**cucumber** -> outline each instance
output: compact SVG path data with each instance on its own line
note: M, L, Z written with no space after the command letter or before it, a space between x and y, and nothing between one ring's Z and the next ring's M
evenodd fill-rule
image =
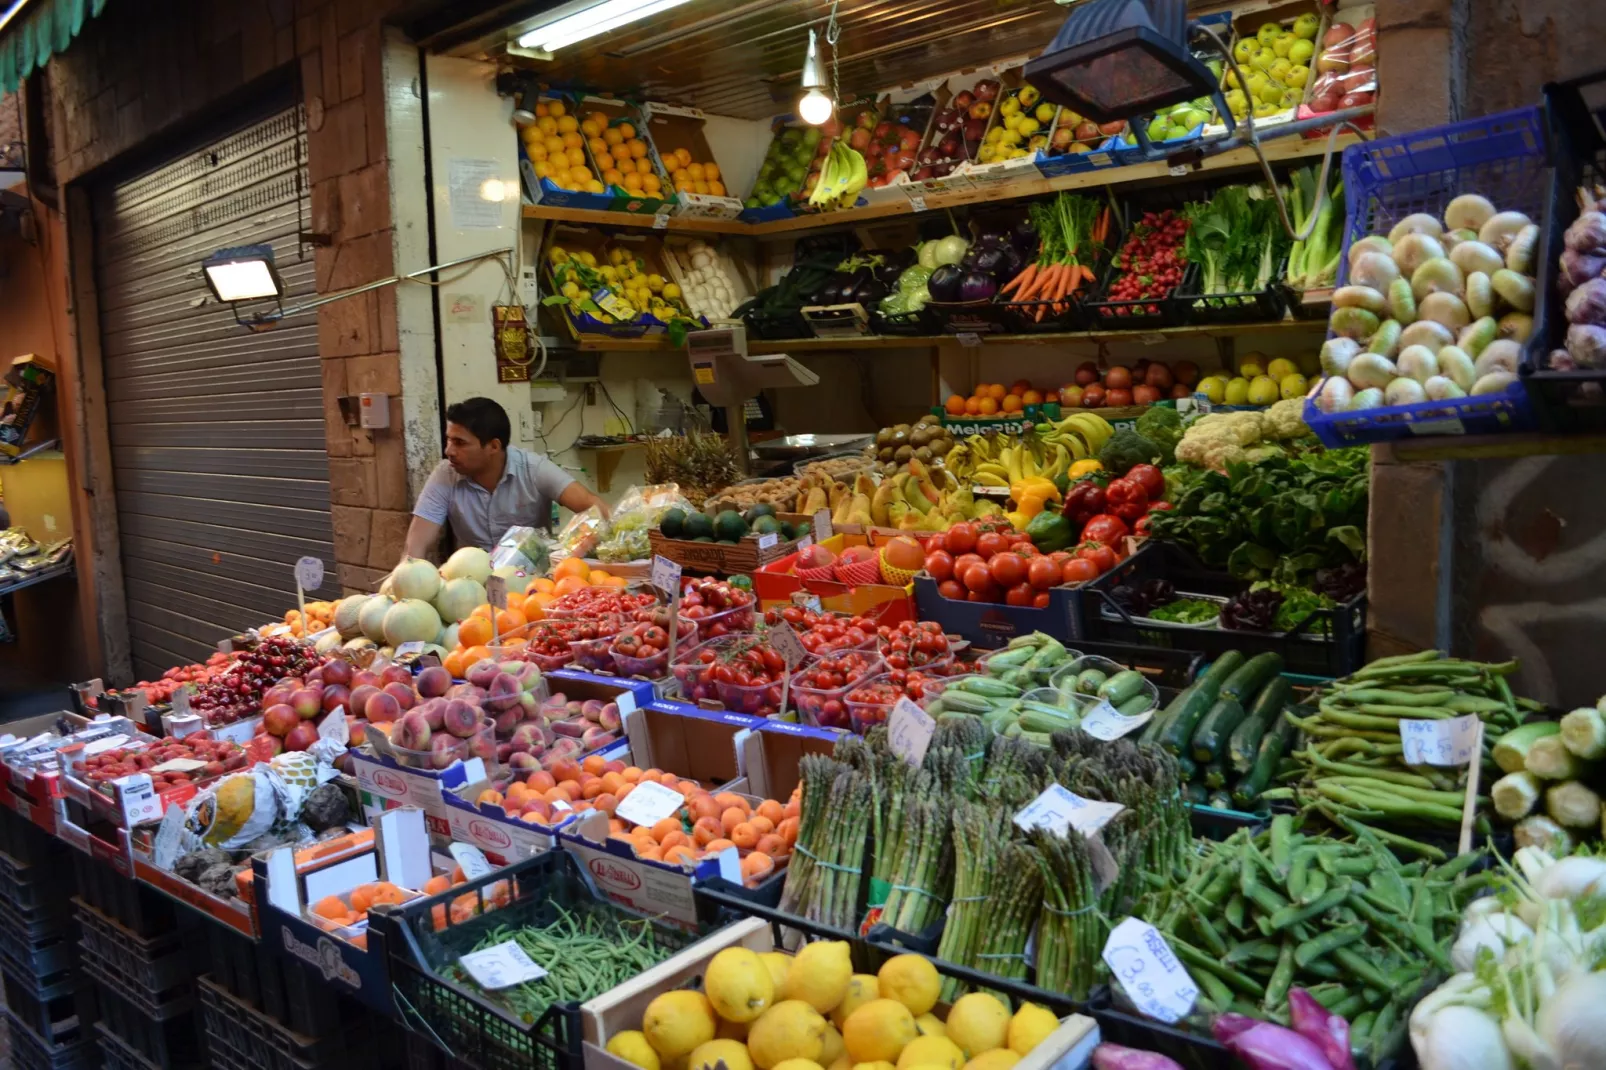
M1076 676L1075 690L1077 693L1090 695L1095 694L1108 678L1107 674L1097 669L1085 669Z
M954 687L946 690L937 697L945 711L955 711L978 715L988 713L996 703L984 696L970 692L959 687Z
M1124 716L1133 717L1142 715L1155 707L1155 703L1146 692L1140 692L1139 694L1115 706L1116 710Z
M1193 761L1185 755L1179 755L1176 759L1179 767L1181 779L1186 782L1194 780L1197 772L1197 767Z
M1161 734L1179 709L1185 705L1197 688L1198 684L1192 684L1180 691L1176 697L1146 725L1140 737L1140 742L1158 742Z
M1189 783L1184 790L1184 795L1188 802L1198 805L1204 805L1207 801L1210 791L1201 783Z
M1274 676L1283 670L1283 658L1276 653L1269 652L1259 654L1245 662L1221 684L1220 694L1246 703Z
M1141 673L1131 670L1124 670L1111 676L1099 686L1096 693L1098 697L1102 698L1117 706L1139 695L1143 690L1144 679Z
M1279 716L1291 693L1292 687L1287 678L1279 675L1266 684L1248 708L1244 719L1228 738L1226 759L1231 769L1240 776L1248 773L1253 766L1261 737Z
M1165 750L1180 756L1187 756L1196 726L1215 701L1215 694L1202 680L1184 693L1173 704L1176 712L1170 716L1165 726L1158 735L1157 741Z
M1076 728L1079 722L1075 716L1061 711L1051 712L1040 704L1033 704L1018 715L1017 722L1024 731L1045 734Z
M1297 729L1284 717L1280 717L1262 737L1254 764L1249 772L1235 787L1232 794L1233 801L1242 809L1252 809L1261 792L1265 791L1270 783L1285 749L1292 741Z
M1199 723L1191 741L1191 756L1200 763L1214 761L1224 750L1227 739L1245 716L1243 705L1235 698L1223 696L1211 708Z
M1244 655L1236 650L1228 650L1219 657L1196 679L1195 683L1205 685L1209 688L1213 702L1221 686L1245 661Z
M948 690L958 690L989 698L1016 698L1022 693L1020 688L988 676L977 676L962 680L951 686Z

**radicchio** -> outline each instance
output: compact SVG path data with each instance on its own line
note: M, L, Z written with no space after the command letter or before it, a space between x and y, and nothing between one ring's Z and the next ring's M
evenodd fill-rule
M1304 989L1295 987L1289 990L1288 999L1292 1026L1298 1033L1318 1046L1334 1070L1355 1070L1350 1043L1350 1025L1343 1016L1331 1013Z
M1159 1054L1102 1042L1094 1050L1091 1059L1094 1070L1183 1070L1180 1064L1169 1058Z
M1277 1025L1233 1014L1218 1015L1213 1027L1215 1038L1251 1070L1338 1070L1325 1057L1320 1047L1297 1032Z

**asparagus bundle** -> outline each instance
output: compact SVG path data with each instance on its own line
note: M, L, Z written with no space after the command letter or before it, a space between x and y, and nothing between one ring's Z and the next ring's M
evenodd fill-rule
M966 782L968 764L958 749L946 747L930 749L920 770L913 780L900 827L901 839L877 844L877 854L887 853L893 857L892 874L881 921L903 932L917 933L936 921L946 906L953 880L952 805L957 796L956 785Z
M1003 845L995 855L996 873L990 896L987 925L971 965L992 974L1011 979L1023 979L1027 976L1028 962L1025 952L1028 939L1037 923L1042 903L1042 875L1038 852L1026 844L1011 842Z
M954 875L952 904L937 954L940 959L965 965L975 965L977 952L982 949L982 934L997 906L991 902L1000 851L1009 840L1013 827L1012 812L997 804L960 801L955 806L953 817ZM961 984L952 978L944 978L943 998L950 1001L960 994Z
M1095 983L1097 969L1108 926L1097 910L1099 902L1088 841L1074 830L1060 835L1039 829L1031 834L1042 872L1043 897L1036 965L1038 987L1066 993L1076 1000L1086 999Z
M1119 803L1133 814L1132 834L1140 840L1137 862L1148 871L1163 878L1186 867L1192 840L1185 798L1180 794L1181 770L1174 756L1156 744L1135 742L1126 739L1104 742L1077 730L1055 733L1051 739L1056 755L1064 763L1056 778L1073 792L1086 798ZM1106 844L1114 850L1110 835L1105 836Z
M851 929L856 923L865 844L868 835L871 791L868 778L853 767L824 756L808 755L798 762L803 785L798 844L782 895L781 909L836 928Z

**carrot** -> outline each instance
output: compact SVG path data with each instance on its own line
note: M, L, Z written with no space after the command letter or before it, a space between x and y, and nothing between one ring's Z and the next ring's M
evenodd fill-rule
M1007 294L1018 288L1029 288L1038 271L1038 266L1035 262L1029 265L1012 280L1003 287L1001 292Z
M1035 299L1036 295L1044 291L1051 283L1061 265L1055 264L1048 267L1041 272L1029 287L1025 287L1016 294L1016 301L1024 302Z

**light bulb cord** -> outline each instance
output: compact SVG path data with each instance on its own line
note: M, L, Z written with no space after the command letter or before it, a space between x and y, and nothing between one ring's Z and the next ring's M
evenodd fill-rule
M825 33L825 40L831 49L831 62L832 100L833 116L841 101L838 65L838 42L841 30L838 20L838 8L839 0L832 0L830 12Z

